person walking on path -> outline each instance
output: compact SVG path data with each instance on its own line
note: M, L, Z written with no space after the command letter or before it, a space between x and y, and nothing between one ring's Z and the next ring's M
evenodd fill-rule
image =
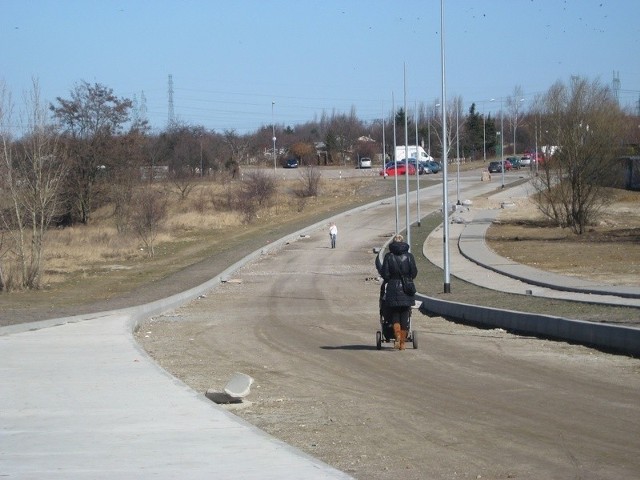
M330 224L329 232L331 248L336 248L337 231L337 227L334 222Z
M381 267L379 271L386 284L386 289L384 303L389 310L392 319L395 339L394 348L404 350L409 328L409 321L411 309L415 302L414 295L406 294L403 285L403 277L415 279L417 275L417 268L414 256L409 251L409 246L404 240L403 236L398 234L389 245L389 251L385 256Z

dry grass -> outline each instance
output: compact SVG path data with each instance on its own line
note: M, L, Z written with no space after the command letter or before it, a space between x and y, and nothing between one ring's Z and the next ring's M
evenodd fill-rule
M640 204L640 192L617 190L612 192L614 201L603 214L597 224L590 227L584 235L573 234L570 229L553 226L537 209L529 199L519 199L516 203L516 208L503 210L498 221L489 228L486 239L489 246L499 254L514 261L544 270L612 284L619 284L640 286L640 214L637 209Z
M50 230L47 234L42 285L49 290L66 283L98 276L107 271L135 269L150 262L142 243L132 232L118 233L111 207L104 207L94 213L91 224ZM169 214L156 241L158 261L167 256L178 256L197 249L204 249L217 243L232 229L248 228L242 214L230 208L231 199L241 182L206 182L197 186L187 199L181 201L178 196L165 189L165 194L169 201ZM351 199L356 199L363 187L372 181L356 178L337 181L322 180L320 196L313 198L301 198L295 194L301 180L279 180L278 189L271 203L258 211L252 224L262 224L274 221L285 222L299 216L301 212L309 212Z

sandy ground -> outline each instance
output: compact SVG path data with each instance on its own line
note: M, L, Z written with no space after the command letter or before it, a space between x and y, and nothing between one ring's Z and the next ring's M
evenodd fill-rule
M511 335L501 330L481 330L414 313L412 322L419 348L398 352L386 344L381 352L375 349L375 331L379 328L378 291L371 247L382 245L389 234L382 225L385 212L364 212L339 226L338 249L330 249L325 231L291 243L276 254L266 255L239 271L234 282L226 283L171 314L149 320L137 331L137 340L168 371L198 391L221 391L233 372L249 373L256 381L244 403L226 407L271 434L360 479L497 479L636 478L640 468L640 402L640 361L563 343Z

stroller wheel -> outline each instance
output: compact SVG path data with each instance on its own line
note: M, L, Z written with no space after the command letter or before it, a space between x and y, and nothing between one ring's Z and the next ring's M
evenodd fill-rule
M382 333L379 331L377 331L376 334L376 346L377 350L381 350L382 346Z
M415 331L411 331L411 335L413 347L415 349L419 348L418 347L417 333Z

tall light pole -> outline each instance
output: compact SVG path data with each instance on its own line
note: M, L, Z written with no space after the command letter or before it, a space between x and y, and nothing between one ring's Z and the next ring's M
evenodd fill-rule
M395 233L397 234L399 230L399 211L398 188L398 178L397 172L398 168L397 161L397 151L396 128L396 120L395 103L394 94L392 91L392 104L393 138L393 146L394 168L395 195Z
M483 155L483 160L486 165L486 121L484 109L484 104L483 106Z
M382 167L383 171L384 171L386 163L386 150L385 133L384 102L382 102L382 148Z
M448 182L447 167L448 159L446 109L446 90L445 57L445 53L444 10L444 0L441 0L441 68L442 72L441 83L442 92L441 96L442 108L442 135L443 157L443 239L444 293L451 293L449 265L449 229L448 206Z
M405 206L406 228L406 236L407 242L411 247L410 213L409 198L409 170L408 137L408 119L406 97L406 65L403 65L403 74L404 98L403 100L404 116L405 151Z
M417 100L415 103L415 111L414 115L415 123L415 131L416 153L417 181L416 196L416 208L417 222L418 228L421 224L420 209L420 182L419 165L420 161L418 153L418 117Z
M460 106L458 101L456 101L456 158L457 170L456 185L456 189L457 205L461 205L460 198L459 190L460 176L460 162L459 139L459 108Z
M501 130L500 134L501 142L501 173L502 183L501 188L505 188L505 174L504 169L505 171L504 156L504 126L503 101L501 97L500 101L501 109Z
M274 174L277 170L276 161L276 139L275 132L274 113L274 109L275 101L272 101L272 137L273 147L274 169Z

